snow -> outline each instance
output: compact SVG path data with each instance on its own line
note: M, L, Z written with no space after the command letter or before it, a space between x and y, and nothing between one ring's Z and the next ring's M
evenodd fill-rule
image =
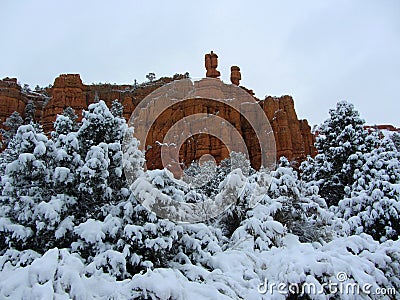
M103 230L103 222L96 220L92 219L88 219L87 221L75 227L74 232L87 242L91 243L95 243L99 241L101 241L105 238L105 234Z
M395 288L400 291L400 242L398 238L400 212L400 156L389 140L380 142L370 136L364 140L362 123L352 106L344 102L338 104L336 111L331 111L331 119L322 126L322 135L318 138L322 152L313 159L309 158L301 177L283 157L273 172L252 170L245 156L239 153L231 155L230 164L187 171L190 177L198 171L210 173L206 183L193 189L193 185L174 178L168 170L143 171L144 155L138 148L140 143L133 138L133 128L127 129L125 121L109 111L103 100L90 105L79 125L67 116L57 117L56 131L48 138L31 125L21 125L11 142L16 145L8 155L0 154L2 191L0 196L0 299L286 299L286 295L279 293L279 284L291 285L313 284L318 291L329 282L339 283L339 274L345 277L346 284L371 284L372 290L379 288ZM327 184L342 183L328 192L334 192L340 188L342 195L334 195L336 203L326 203L327 198L320 197ZM375 295L333 295L341 299L391 299L399 295L379 297ZM309 295L311 299L329 299L332 295L326 289L322 295ZM272 290L259 292L264 282L273 284ZM163 209L165 219L146 209ZM373 147L367 151L365 145L368 138ZM122 143L125 132L132 137ZM214 213L223 206L223 214ZM344 158L339 167L337 157Z
M56 167L54 171L54 179L57 181L62 182L66 182L68 178L70 173L70 169L65 167Z

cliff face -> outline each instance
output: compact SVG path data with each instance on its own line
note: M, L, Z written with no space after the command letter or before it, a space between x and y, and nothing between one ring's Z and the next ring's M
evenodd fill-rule
M174 80L171 78L162 78L152 83L144 84L138 86L126 85L99 84L97 85L84 85L81 80L79 74L63 74L55 79L53 87L48 91L51 97L43 109L41 121L45 132L50 132L53 128L53 123L56 118L57 114L62 114L63 110L69 106L73 108L78 116L78 121L80 121L82 116L82 110L87 108L90 104L95 102L100 99L105 101L109 108L113 100L118 99L124 107L123 115L128 120L137 104L153 91L163 85ZM182 78L178 76L174 79Z
M37 92L22 88L18 83L16 78L7 78L0 80L0 126L1 128L5 127L1 124L16 110L23 118L25 115L25 106L30 102L34 103L36 108L34 117L35 121L42 121L42 116L43 108L46 104L50 97L43 93L45 90L41 92Z
M49 97L35 98L31 95L25 95L15 80L6 79L0 82L0 115L3 121L15 110L22 114L26 103L33 100L36 105L36 112L37 120L42 123L45 132L50 132L53 128L53 123L57 115L62 113L64 108L71 106L81 120L81 111L99 99L103 100L110 106L113 100L118 99L124 106L124 117L128 120L138 103L149 94L161 86L174 80L183 79L182 75L172 78L162 78L156 81L137 86L104 84L100 85L85 85L78 74L64 74L55 79L53 87L48 89ZM227 120L234 126L245 140L253 167L258 168L260 164L260 148L253 132L240 113L218 102L205 100L191 99L177 106L171 107L162 113L151 129L145 144L150 146L146 156L149 168L159 168L163 166L160 158L161 148L156 141L162 141L165 134L172 125L183 118L193 114L206 113L213 114L218 112L218 116ZM285 156L290 160L302 161L306 156L315 154L314 144L314 137L306 120L299 120L294 109L293 99L289 96L278 97L269 97L259 102L270 122L275 135L277 156ZM205 154L211 154L218 162L227 157L229 152L220 140L212 136L204 134L199 134L188 139L182 146L179 153L180 160L187 164L198 159Z
M18 84L16 78L5 78L0 81L0 116L2 123L15 111L21 113L24 111L25 107L27 101L22 93L22 89Z
M308 155L314 156L317 153L314 147L315 137L311 132L311 128L308 124L307 120L299 120L295 111L293 98L286 95L278 98L269 96L264 100L259 102L265 112L273 130L274 131L278 157L284 156L291 160L295 159L301 161Z

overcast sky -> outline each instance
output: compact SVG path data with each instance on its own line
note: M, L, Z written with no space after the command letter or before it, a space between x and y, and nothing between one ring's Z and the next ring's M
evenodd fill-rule
M153 71L157 77L189 72L192 77L205 77L204 54L213 49L219 56L219 70L224 81L229 83L230 65L239 65L242 73L241 84L255 91L257 97L262 98L266 95L278 96L288 94L293 96L299 118L307 118L311 124L318 124L328 117L328 111L340 100L348 100L354 104L368 124L393 124L400 127L400 0L379 0L254 1L48 1L0 0L0 13L1 42L0 51L0 77L17 77L21 83L27 83L31 86L48 86L60 73L79 73L84 83L88 84L101 82L120 83L132 83L135 78L140 82L146 81L145 75Z

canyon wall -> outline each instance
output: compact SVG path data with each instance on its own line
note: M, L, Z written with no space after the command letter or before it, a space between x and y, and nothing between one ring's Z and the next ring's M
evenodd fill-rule
M48 88L45 95L33 92L24 92L14 79L5 78L0 83L0 116L3 122L15 110L24 116L24 107L29 102L35 103L36 109L36 121L41 122L45 131L50 132L53 128L53 123L57 115L62 113L64 108L69 106L74 109L80 120L82 111L90 104L102 99L110 106L113 100L118 99L124 107L123 115L128 120L138 103L154 90L167 83L184 78L184 75L176 75L172 78L166 77L139 85L115 85L109 84L85 85L78 74L63 74L56 78L52 87ZM219 112L218 116L227 120L238 130L243 137L249 150L250 159L254 167L258 168L260 164L260 149L257 145L256 137L238 112L217 102L207 101L197 101L193 99L177 107L172 107L166 111L159 117L150 131L146 145L150 146L145 158L149 161L148 168L161 168L160 147L155 141L161 141L171 125L188 115L200 113L210 113ZM292 97L288 96L268 97L263 100L256 99L270 122L275 135L277 156L285 156L290 160L301 162L306 156L315 154L314 144L314 137L306 120L299 120L295 111ZM193 137L184 143L179 152L180 160L187 164L207 153L213 155L217 162L228 156L228 151L220 140L210 135L201 134ZM252 90L243 89L252 94Z
M9 78L7 77L0 81L0 115L1 123L5 121L14 111L20 112L20 113L24 112L25 106L27 101L23 95L21 86L17 82L17 78Z

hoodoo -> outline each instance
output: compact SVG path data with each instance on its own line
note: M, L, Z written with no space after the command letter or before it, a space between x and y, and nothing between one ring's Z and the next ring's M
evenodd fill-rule
M61 114L66 107L72 107L80 120L82 111L98 98L103 100L109 105L117 98L124 107L123 116L128 120L138 103L155 90L163 85L186 77L178 74L171 78L167 77L137 85L128 85L97 84L87 85L82 82L79 74L63 74L56 78L53 85L43 89L32 91L21 87L15 78L5 78L0 81L0 116L3 123L14 111L18 111L23 117L26 104L32 102L35 106L35 121L41 123L46 133L51 131L57 114ZM295 111L293 97L285 95L281 97L267 97L262 100L255 98L265 113L271 125L275 135L277 156L285 156L290 160L303 161L306 155L315 155L314 138L307 120L299 120ZM213 113L218 111L218 116L225 119L236 127L251 150L249 154L252 165L256 168L260 166L256 159L260 156L259 148L253 146L257 144L256 136L252 135L239 112L214 101L194 101L189 100L179 107L171 107L156 120L148 136L146 144L150 150L146 152L146 157L149 162L148 167L157 168L163 167L160 157L160 147L155 141L161 141L171 125L188 115L200 113ZM209 153L218 161L227 157L228 152L222 142L215 137L203 134L195 136L183 144L180 150L180 158L183 163L188 164L194 160L198 160L204 153ZM218 78L222 74L217 70L218 64L218 55L212 51L205 55L206 78ZM232 65L230 77L232 84L239 86L241 78L240 68ZM252 91L244 87L241 87L252 95Z

